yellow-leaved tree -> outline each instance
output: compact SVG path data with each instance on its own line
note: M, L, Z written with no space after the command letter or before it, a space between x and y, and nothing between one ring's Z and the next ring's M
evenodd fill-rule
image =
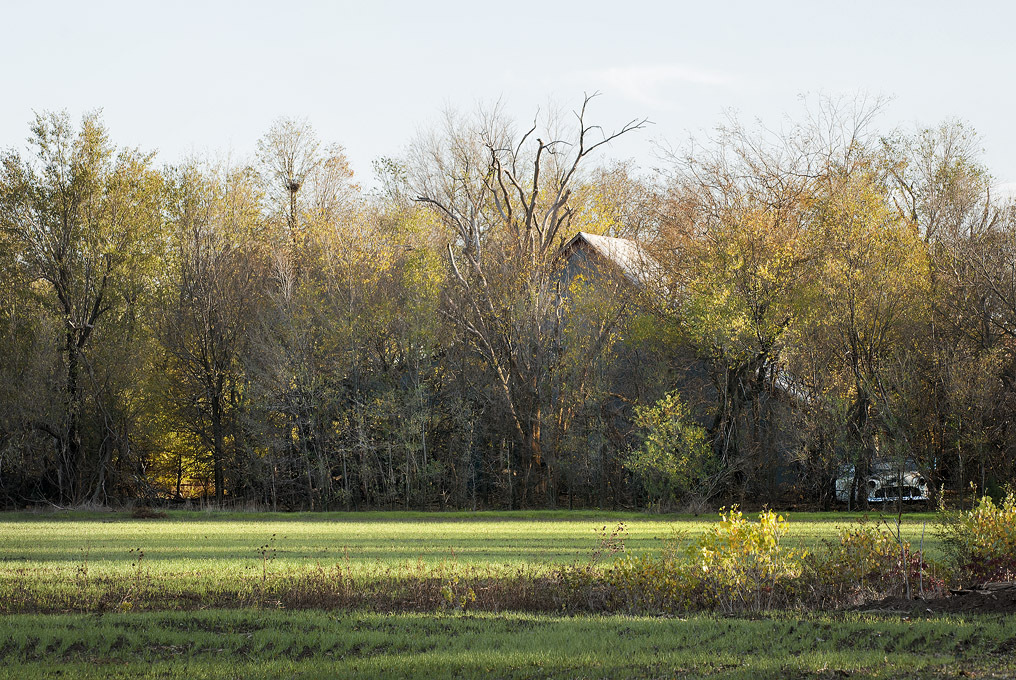
M788 388L785 369L788 338L800 314L801 296L812 271L803 238L811 214L815 183L814 156L801 129L780 138L761 131L748 131L736 123L721 132L711 145L676 156L666 218L655 248L666 279L659 293L663 309L675 317L709 380L705 386L686 385L702 396L709 437L722 476L741 488L772 493L771 484L757 486L760 471L771 468L785 415L778 409Z
M810 254L817 269L810 292L806 322L799 339L799 370L812 383L818 404L833 409L841 420L839 444L853 461L856 473L852 493L860 507L866 507L868 495L865 485L872 461L877 457L907 457L910 453L905 433L897 427L900 395L896 393L898 382L888 379L914 350L914 331L928 311L929 261L925 245L913 222L890 202L886 166L878 155L858 152L850 162L828 168L816 203L814 224L808 234Z

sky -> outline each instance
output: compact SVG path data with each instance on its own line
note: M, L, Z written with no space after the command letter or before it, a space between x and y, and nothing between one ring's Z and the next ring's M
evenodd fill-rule
M705 137L731 115L773 127L803 116L803 103L819 96L888 98L876 122L880 130L911 130L956 118L979 132L985 162L997 182L1016 194L1016 78L1016 2L901 1L605 2L456 2L312 1L32 2L0 0L0 64L0 148L23 148L34 112L66 109L75 118L99 108L116 144L157 151L160 163L175 163L194 156L250 158L258 140L279 116L308 120L323 141L343 144L359 181L370 187L374 158L399 155L419 132L435 125L445 110L473 111L498 100L520 123L549 108L576 109L585 93L601 92L590 106L589 120L612 130L635 118L647 118L654 124L613 144L609 156L631 159L646 169L665 166L658 149Z

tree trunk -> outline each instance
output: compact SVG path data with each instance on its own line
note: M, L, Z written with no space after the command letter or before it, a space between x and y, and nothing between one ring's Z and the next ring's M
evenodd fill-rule
M80 433L80 398L78 384L79 362L79 349L73 332L68 330L66 334L66 346L68 366L67 371L66 394L68 403L67 440L67 453L64 460L65 470L63 478L67 486L66 492L61 488L61 493L71 502L78 502L82 487L83 461L83 452Z
M221 387L222 379L218 378L211 396L211 413L213 436L213 460L215 495L216 502L221 505L224 499L224 474L223 470L224 452L224 430L221 397Z

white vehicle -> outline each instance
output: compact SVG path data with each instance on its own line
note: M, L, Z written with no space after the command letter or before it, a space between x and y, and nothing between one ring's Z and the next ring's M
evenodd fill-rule
M930 500L928 481L921 475L913 461L908 461L902 465L882 462L872 462L866 486L869 503L894 502L901 500L905 502ZM837 501L849 502L854 480L855 470L853 465L841 467L835 483Z

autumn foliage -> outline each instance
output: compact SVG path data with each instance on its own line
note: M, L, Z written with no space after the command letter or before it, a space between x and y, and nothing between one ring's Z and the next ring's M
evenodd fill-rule
M1016 471L1016 211L995 194L972 131L956 122L914 132L876 131L873 107L828 100L778 133L729 121L709 140L665 152L664 168L654 173L600 156L611 139L641 133L641 118L609 128L591 123L595 100L587 97L567 124L542 119L521 128L494 109L472 117L450 114L397 157L378 160L372 183L354 177L340 145L322 143L307 122L280 119L259 142L255 158L225 164L198 159L160 168L152 154L116 146L98 115L39 114L26 149L5 151L0 174L0 501L7 506L189 502L271 509L610 507L701 508L725 504L834 506L834 478L852 468L849 506L867 508L866 479L877 464L912 465L953 504L966 508L969 482L994 494ZM756 562L760 579L782 579L786 569ZM578 234L609 238L599 252ZM722 574L726 566L705 561L706 572Z

